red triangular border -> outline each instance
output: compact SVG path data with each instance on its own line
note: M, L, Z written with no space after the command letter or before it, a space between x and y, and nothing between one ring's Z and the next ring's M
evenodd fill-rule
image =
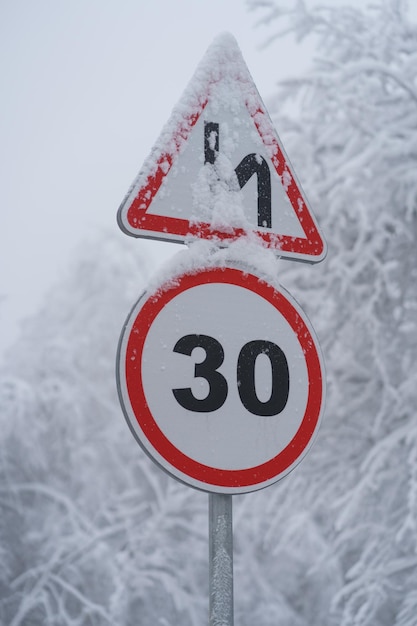
M161 153L155 164L155 172L147 176L144 183L133 195L134 184L119 209L118 222L121 229L129 235L178 242L183 242L191 238L212 239L223 245L229 243L246 234L245 229L229 228L227 232L214 229L207 222L192 222L188 220L153 214L149 211L152 201L170 170L181 148L186 141L207 104L211 83L216 82L213 77L206 85L204 97L199 98L200 104L195 112L188 117L183 117L172 135L170 144L172 148ZM251 230L262 240L264 246L272 249L280 256L313 262L322 261L326 254L326 245L300 188L270 119L259 96L255 100L252 92L250 105L245 98L245 104L263 143L270 151L272 146L274 156L270 160L280 179L286 171L286 193L306 238L282 235L255 229Z

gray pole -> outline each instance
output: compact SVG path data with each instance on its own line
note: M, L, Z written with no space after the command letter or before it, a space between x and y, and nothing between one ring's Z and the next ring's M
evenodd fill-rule
M232 495L225 494L209 493L209 591L210 595L209 604L209 626L233 626L234 621L233 612L233 545L232 522Z

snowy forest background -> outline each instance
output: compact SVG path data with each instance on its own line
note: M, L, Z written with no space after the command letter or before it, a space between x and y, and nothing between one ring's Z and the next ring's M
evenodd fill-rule
M301 303L320 338L328 373L328 398L325 418L315 445L301 465L287 478L266 490L234 498L235 586L235 622L242 626L416 626L417 616L417 313L417 26L407 18L407 4L401 0L384 0L364 8L337 8L300 1L285 9L281 0L250 0L254 21L264 21L274 36L312 37L317 47L313 69L304 77L284 83L267 105L330 246L327 260L317 266L280 261L281 282ZM152 262L140 244L116 232L89 243L31 321L26 324L9 357L0 382L0 623L9 626L194 625L207 623L208 590L207 495L177 483L155 467L134 442L122 415L115 387L115 351L124 320L152 273Z

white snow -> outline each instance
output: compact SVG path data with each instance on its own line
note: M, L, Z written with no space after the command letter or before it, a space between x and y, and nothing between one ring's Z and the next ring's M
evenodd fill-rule
M175 255L164 263L153 276L148 284L148 292L155 292L164 285L167 287L175 283L175 279L181 275L195 273L204 268L219 267L225 267L230 264L250 273L254 273L262 280L278 287L279 283L278 276L279 262L273 252L262 245L262 241L256 234L250 233L224 247L220 247L208 240L197 240L190 243L188 248L181 250Z

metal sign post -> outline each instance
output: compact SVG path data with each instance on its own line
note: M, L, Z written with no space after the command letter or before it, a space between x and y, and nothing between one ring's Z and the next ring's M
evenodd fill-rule
M233 612L233 546L232 523L232 495L215 493L209 493L209 626L233 626L234 621Z

